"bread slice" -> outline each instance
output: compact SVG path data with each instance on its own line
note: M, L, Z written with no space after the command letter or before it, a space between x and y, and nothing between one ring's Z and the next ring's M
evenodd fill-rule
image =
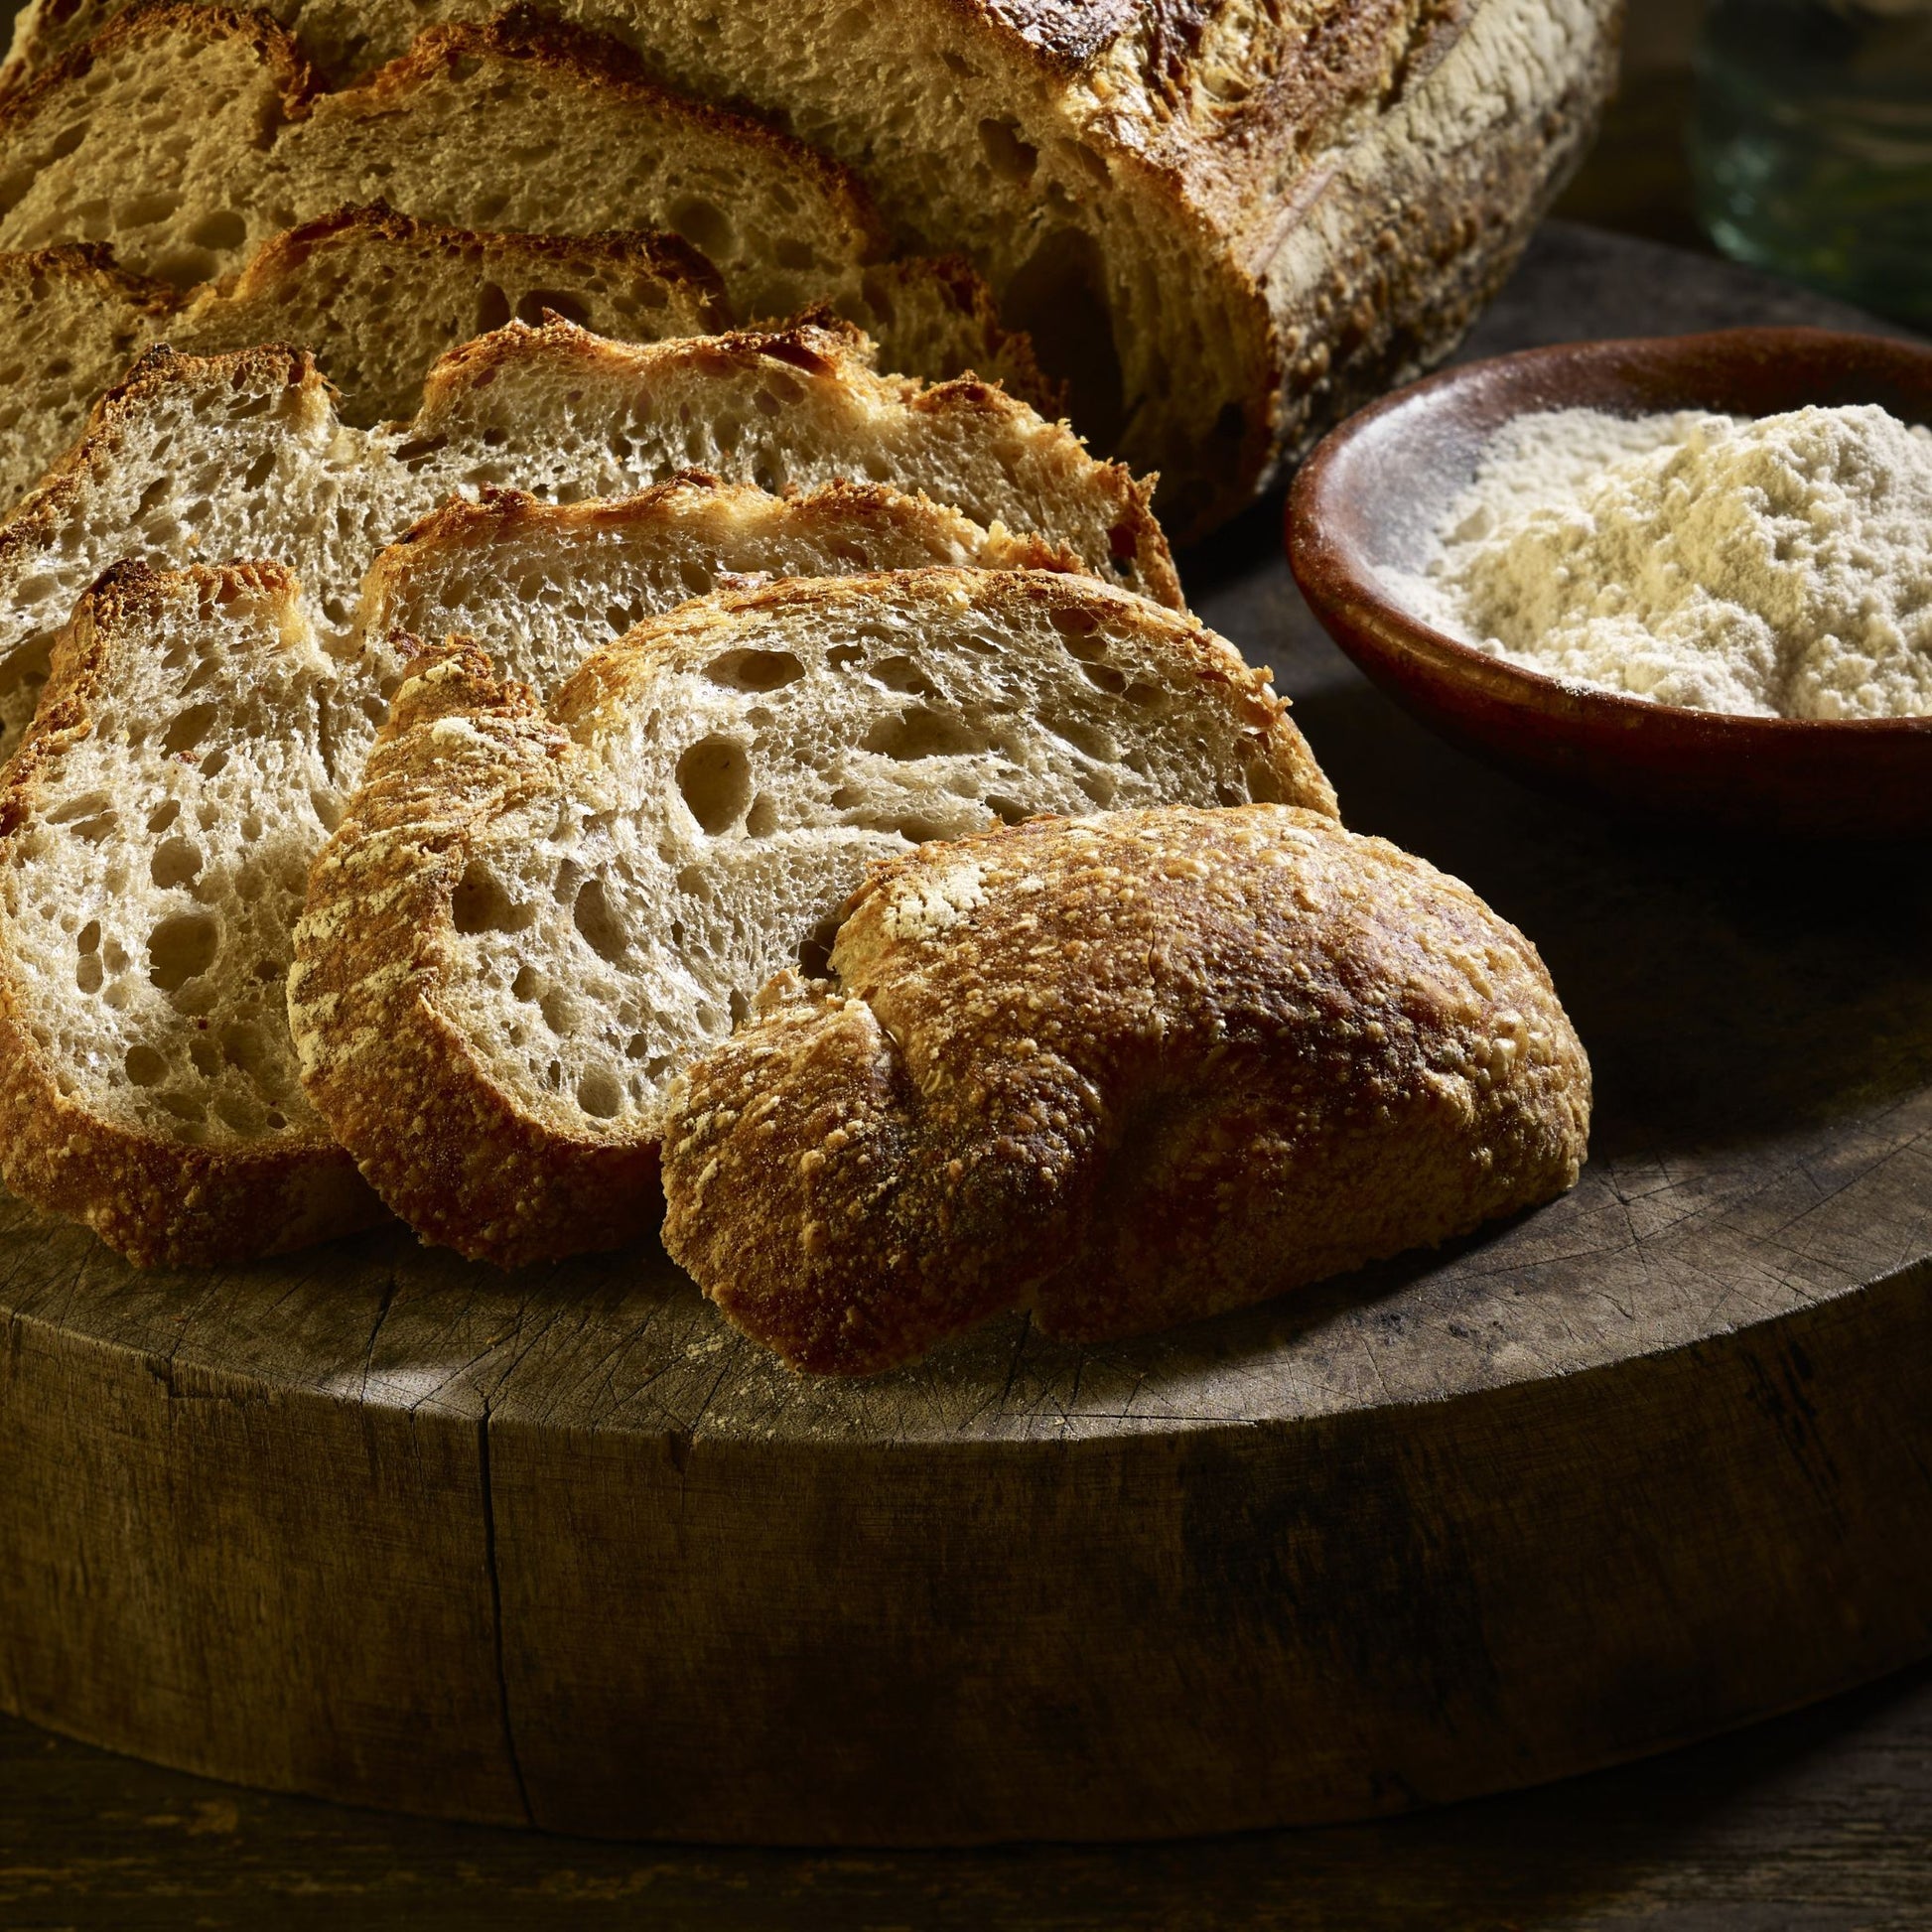
M378 556L364 581L356 627L374 649L397 637L441 641L456 634L484 650L501 676L532 685L544 697L555 691L595 648L620 637L649 617L716 588L748 589L770 577L831 577L877 570L936 566L1078 571L1073 553L1033 538L982 528L954 510L878 484L835 483L809 494L780 497L689 471L628 498L556 505L518 491L485 489L480 501L456 500L431 514Z
M721 282L701 255L674 235L616 234L583 238L480 233L432 227L377 206L341 210L264 241L233 279L184 297L166 286L118 271L106 246L86 244L0 255L0 320L8 329L0 422L0 507L17 501L74 442L94 401L123 377L139 351L164 339L179 351L204 354L277 342L306 345L342 395L342 419L361 427L414 412L430 365L449 347L516 318L538 325L549 311L614 340L643 341L708 333L730 322Z
M1031 822L876 865L853 901L830 954L831 984L774 986L757 1018L688 1070L663 1130L664 1245L737 1325L801 1369L853 1376L893 1367L998 1312L1026 1306L1046 1335L1089 1342L1145 1332L1242 1306L1535 1205L1574 1185L1585 1154L1590 1103L1589 1064L1533 945L1463 886L1396 848L1305 811L1260 804L1233 811L1158 810Z
M340 816L382 707L359 705L322 644L289 573L269 564L162 574L137 564L118 567L84 598L60 647L42 713L0 788L0 1175L18 1196L87 1222L109 1244L143 1265L199 1265L283 1250L380 1221L383 1212L301 1090L283 1009L291 940L311 858Z
M1198 623L1077 576L937 569L776 585L693 602L592 655L549 708L491 676L481 653L460 645L426 655L402 689L347 817L315 867L290 981L290 1016L308 1093L384 1199L427 1239L507 1265L621 1243L655 1224L653 1166L669 1081L697 1053L724 1038L773 972L820 957L828 926L872 860L1046 809L1279 798L1332 812L1332 792L1265 678Z
M25 1197L83 1219L141 1264L212 1262L279 1250L367 1222L377 1210L298 1087L282 993L309 866L355 783L400 664L382 634L330 650L293 576L270 564L171 572L125 563L87 594L56 652L54 675L0 804L0 1173ZM980 532L962 517L871 484L779 501L755 489L684 477L623 503L558 509L515 498L439 513L410 546L415 572L389 572L377 603L393 613L436 584L470 593L492 552L520 576L497 578L492 669L550 696L624 611L656 615L737 571L864 571L943 560L1008 562L1034 546ZM566 584L583 610L552 606L546 592Z
M864 7L822 0L557 0L559 12L634 47L651 70L699 97L751 104L863 173L901 248L961 250L987 278L1012 326L1033 330L1042 362L1074 383L1075 419L1102 447L1164 475L1163 515L1185 537L1237 506L1313 429L1365 390L1443 353L1507 271L1537 214L1584 149L1612 78L1619 0L1363 0L1270 5L1132 0L1076 5L1024 0L911 0ZM275 0L275 9L334 81L391 56L423 19L486 16L494 0ZM36 0L15 58L25 68L112 13L121 0Z
M516 12L493 24L437 29L356 88L323 95L293 43L266 17L168 4L127 15L0 110L0 247L33 249L64 242L110 242L126 269L185 288L230 273L270 235L348 205L381 201L417 218L463 229L590 235L613 230L676 230L715 264L738 318L784 319L821 303L875 333L891 364L938 378L972 367L1056 411L1058 387L1042 382L1026 342L998 330L982 283L962 261L886 263L886 234L868 198L842 167L749 117L695 104L645 79L634 56L606 41Z
M557 321L535 330L516 324L468 344L435 365L414 420L362 432L345 426L311 355L277 347L196 359L156 348L97 409L84 439L41 487L0 524L0 752L10 747L31 715L51 644L81 591L109 564L130 557L165 566L203 558L273 558L297 572L326 629L346 630L373 554L453 493L501 483L559 500L623 495L691 466L769 488L814 487L842 477L881 482L957 506L976 522L1063 544L1085 566L1170 603L1178 601L1177 579L1143 486L1121 468L1093 462L1072 435L996 390L966 379L932 387L873 372L865 340L852 330L806 325L783 331L621 345Z

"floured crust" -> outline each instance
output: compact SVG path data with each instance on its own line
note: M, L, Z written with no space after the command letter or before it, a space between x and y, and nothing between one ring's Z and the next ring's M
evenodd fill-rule
M107 1118L74 1092L37 1034L35 988L6 934L12 913L0 907L0 1173L11 1190L35 1204L85 1222L109 1245L143 1266L207 1266L284 1251L377 1224L387 1217L345 1154L326 1133L293 1124L273 1141L193 1143L165 1138ZM141 645L160 601L206 587L293 598L297 590L287 573L265 563L174 574L131 563L110 571L82 601L56 650L53 672L33 729L0 778L0 877L10 877L15 855L57 795L63 757L93 733L95 706L116 680L116 655Z
M598 1124L514 1097L453 1015L462 990L453 905L470 864L511 814L562 825L580 792L599 781L594 747L607 734L614 741L726 648L763 637L754 621L767 610L827 636L849 635L887 604L912 635L921 610L956 615L963 599L990 623L1016 625L1020 612L1105 609L1112 625L1138 632L1215 694L1233 726L1250 785L1331 814L1334 794L1266 679L1198 623L1084 579L1036 572L986 573L946 569L794 581L693 601L593 653L544 713L525 690L496 682L482 651L460 639L418 656L346 817L314 869L290 981L290 1018L308 1093L390 1207L428 1239L506 1266L619 1244L648 1231L655 1218L656 1113Z
M615 1248L649 1231L659 1212L656 1144L588 1135L574 1139L524 1114L438 1008L437 993L451 973L451 903L468 863L470 829L531 797L563 792L569 740L524 687L499 682L483 652L459 643L419 656L371 756L349 814L314 866L290 983L290 1018L308 1093L343 1142L359 1152L361 1173L425 1239L509 1266L555 1253Z
M853 902L830 958L835 984L773 986L759 1018L688 1070L664 1133L665 1246L736 1322L800 1368L859 1375L894 1366L999 1311L1026 1305L1048 1335L1090 1340L1143 1332L1249 1303L1525 1208L1573 1185L1586 1150L1589 1066L1532 945L1462 886L1397 849L1303 811L1258 806L1037 820L876 866Z

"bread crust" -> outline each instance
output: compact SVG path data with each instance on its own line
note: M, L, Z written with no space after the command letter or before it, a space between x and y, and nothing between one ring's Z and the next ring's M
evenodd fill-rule
M648 1232L659 1212L656 1145L614 1136L568 1137L526 1116L438 1008L437 993L451 975L452 901L465 870L471 825L561 787L569 741L525 687L498 681L483 651L458 639L415 658L345 821L314 864L289 986L289 1014L306 1090L342 1141L357 1153L361 1173L425 1239L508 1267L562 1253L618 1247Z
M569 798L575 743L592 738L601 720L646 709L666 674L709 661L722 633L745 635L745 618L773 607L834 626L862 621L889 595L901 612L953 610L964 595L996 621L1013 606L1091 610L1104 602L1117 624L1155 629L1201 681L1221 688L1247 744L1253 782L1332 813L1333 793L1267 679L1200 624L1089 580L1060 574L934 569L772 584L693 601L594 653L544 712L525 689L497 682L480 649L460 639L419 654L366 767L363 786L313 871L290 983L289 1015L309 1095L389 1205L427 1238L505 1267L625 1242L655 1226L657 1136L652 1121L574 1133L535 1117L499 1084L444 1004L457 972L453 903L471 853L491 822L540 799Z
M1130 1335L1241 1306L1529 1207L1574 1184L1586 1152L1589 1066L1533 946L1463 886L1395 848L1290 807L1039 819L876 866L852 901L830 958L835 984L774 983L759 1018L687 1070L664 1132L665 1246L734 1321L798 1368L867 1375L907 1360L990 1315L1025 1305L1047 1334L1082 1341Z
M1137 479L1125 465L1092 458L1066 426L1048 422L1001 388L967 375L936 383L875 369L876 346L856 326L817 314L775 329L743 329L659 344L620 345L557 321L534 330L515 325L458 346L433 365L415 428L426 437L512 364L539 367L547 361L629 372L642 384L655 374L650 364L676 360L719 377L755 374L762 362L778 363L793 377L844 388L871 410L904 409L931 419L941 431L992 428L1033 446L1041 465L1107 505L1106 555L1083 559L1097 573L1111 563L1129 586L1169 609L1184 608L1180 582L1165 533L1152 508L1157 478Z
M341 1148L324 1132L291 1127L271 1142L195 1144L161 1137L105 1118L69 1094L33 1024L34 997L0 915L0 1173L9 1188L32 1203L85 1222L110 1246L143 1267L209 1266L277 1253L378 1224L388 1217ZM259 563L169 574L132 562L111 569L85 596L56 648L53 671L33 728L0 778L0 871L42 816L64 756L93 733L95 704L112 679L123 632L143 633L158 602L189 586L295 596L294 580L277 566Z

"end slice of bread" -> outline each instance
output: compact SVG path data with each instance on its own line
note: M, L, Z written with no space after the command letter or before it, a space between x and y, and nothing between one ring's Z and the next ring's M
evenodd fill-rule
M1083 566L1169 603L1179 603L1178 581L1143 484L1122 467L1094 462L1072 434L997 390L967 379L931 386L874 371L868 342L853 329L815 326L624 345L556 321L536 330L516 323L459 348L434 366L414 420L364 433L345 426L312 355L274 346L202 359L153 349L98 406L80 443L33 494L0 523L0 753L10 749L33 712L52 641L89 582L123 558L170 566L209 557L272 558L296 571L323 625L345 632L374 553L452 494L511 485L557 500L622 496L692 466L775 490L864 479L958 506L985 529L998 524L1069 549Z
M115 269L110 248L94 244L0 255L0 320L8 329L0 412L0 505L12 505L73 445L94 402L122 379L141 350L163 340L184 352L207 354L276 342L307 346L342 394L342 419L361 427L414 412L430 365L449 348L516 318L536 326L551 312L606 337L634 342L706 334L730 321L721 282L700 255L674 235L619 234L582 238L480 233L431 227L375 206L343 209L265 241L232 280L188 296Z
M498 680L474 646L428 652L403 688L348 816L315 867L290 986L290 1015L309 1093L380 1193L425 1238L508 1265L613 1244L650 1230L658 1208L648 1180L670 1080L696 1054L725 1037L774 972L821 960L841 905L873 860L1034 813L1173 801L1211 805L1270 797L1332 812L1332 792L1265 678L1194 621L1077 576L936 569L775 585L694 602L594 654L548 709Z
M310 859L342 811L381 707L357 705L308 621L292 577L268 564L161 574L138 564L117 568L86 596L59 647L45 703L0 791L0 1175L23 1198L80 1219L141 1265L205 1265L280 1251L377 1222L384 1216L301 1089L284 1016L284 985Z
M1035 823L917 852L874 869L841 927L829 962L836 981L783 998L688 1073L664 1133L665 1245L736 1323L801 1369L870 1375L999 1312L1026 1306L1048 1336L1097 1341L1188 1321L1457 1234L1557 1195L1577 1181L1590 1118L1590 1068L1534 946L1466 888L1399 849L1306 812L1260 805L1236 811L1159 810Z

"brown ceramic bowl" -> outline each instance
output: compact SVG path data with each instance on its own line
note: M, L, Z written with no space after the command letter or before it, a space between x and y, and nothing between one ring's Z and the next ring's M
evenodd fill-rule
M1918 837L1932 834L1932 718L1825 723L1715 714L1577 689L1455 641L1408 611L1382 572L1419 564L1435 522L1471 478L1479 447L1514 414L1575 405L1631 415L1696 407L1758 417L1809 404L1880 403L1906 422L1932 423L1932 346L1794 327L1557 345L1459 366L1396 392L1338 427L1300 472L1289 499L1286 540L1295 577L1324 628L1376 683L1440 734L1529 780L1616 804L1752 831L1818 836Z

